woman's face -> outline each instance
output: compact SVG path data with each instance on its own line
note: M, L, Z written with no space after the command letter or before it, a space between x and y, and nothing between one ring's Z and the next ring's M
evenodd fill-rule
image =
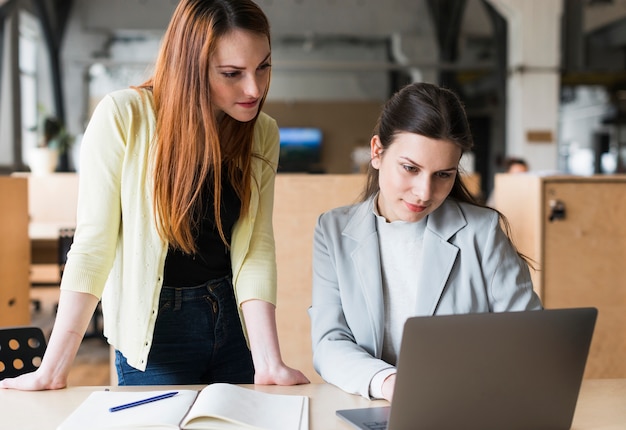
M408 222L417 222L436 210L444 201L453 187L462 150L452 142L428 138L414 133L403 132L396 135L387 149L383 151L378 135L371 139L371 165L379 171L379 182L378 211L389 222L400 220Z
M269 42L264 35L243 30L235 29L219 39L211 59L209 78L212 105L219 118L224 113L241 122L251 121L257 114L261 100L269 84L270 71L271 65L270 60L271 54Z

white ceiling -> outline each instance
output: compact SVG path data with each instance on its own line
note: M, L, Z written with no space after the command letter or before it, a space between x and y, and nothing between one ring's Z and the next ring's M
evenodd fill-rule
M425 31L423 23L430 19L425 0L317 0L313 1L295 0L256 0L267 15L271 23L273 35L278 36L311 34L324 35L342 35L374 37L398 33L409 33L418 34ZM157 30L165 28L177 1L153 0L77 0L83 16L82 21L86 28L94 30L110 29L115 30ZM464 18L465 31L475 35L491 34L491 26L485 14L481 0L469 0Z

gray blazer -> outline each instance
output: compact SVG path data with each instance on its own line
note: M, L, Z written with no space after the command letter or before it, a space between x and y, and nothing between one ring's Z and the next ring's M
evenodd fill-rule
M372 199L362 203L334 209L319 216L314 236L312 305L309 309L311 328L314 367L324 380L352 393L357 393L369 399L369 385L374 374L391 366L381 360L385 316L384 312L379 247ZM497 213L493 210L459 202L449 198L436 211L429 215L423 239L422 266L424 270L419 274L414 316L531 310L541 309L541 302L533 290L528 266L519 256L500 226Z

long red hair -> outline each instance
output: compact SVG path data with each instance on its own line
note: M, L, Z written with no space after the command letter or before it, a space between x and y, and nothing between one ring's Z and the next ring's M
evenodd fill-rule
M190 254L197 251L194 239L202 212L202 189L212 175L215 224L222 239L227 246L220 215L221 209L222 170L225 166L230 174L229 179L241 201L240 217L249 211L251 191L251 164L253 137L256 118L250 122L242 123L225 114L218 124L212 107L209 80L209 64L218 40L233 29L241 29L265 35L270 42L269 24L265 15L254 2L247 0L181 0L177 7L166 31L156 63L153 77L139 87L153 91L156 114L156 140L153 147L153 179L154 209L159 233L173 247ZM267 88L259 108L259 113L267 94Z

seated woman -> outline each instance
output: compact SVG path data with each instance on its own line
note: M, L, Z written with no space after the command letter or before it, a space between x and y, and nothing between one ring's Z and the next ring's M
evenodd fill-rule
M323 379L348 392L371 398L384 398L391 401L403 324L408 317L451 314L535 310L543 308L540 300L533 290L527 259L516 250L509 238L507 221L501 214L476 202L461 182L459 164L462 154L471 149L473 141L464 109L456 94L431 84L417 83L404 87L387 102L379 118L371 142L371 162L362 201L354 205L337 208L321 215L316 226L314 240L312 305L309 310L312 326L314 366Z

